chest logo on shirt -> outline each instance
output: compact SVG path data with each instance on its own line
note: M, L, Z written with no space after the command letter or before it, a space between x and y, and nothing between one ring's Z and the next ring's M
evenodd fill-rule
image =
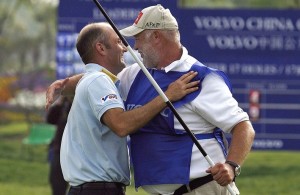
M110 94L101 98L102 103L104 103L111 100L117 100L118 99L116 94Z

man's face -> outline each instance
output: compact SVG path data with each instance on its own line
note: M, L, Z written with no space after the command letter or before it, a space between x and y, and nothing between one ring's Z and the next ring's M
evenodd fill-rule
M159 61L159 57L158 53L155 48L154 44L151 42L153 39L153 31L149 30L145 30L143 31L135 36L134 35L135 41L134 49L136 49L140 54L143 60L143 64L147 67L149 68L153 68L157 67Z
M113 30L114 29L110 29L110 35L109 39L110 44L110 48L108 48L109 55L107 56L109 59L113 67L113 72L114 74L118 74L123 68L125 68L124 54L127 50L126 48L119 37L118 36Z

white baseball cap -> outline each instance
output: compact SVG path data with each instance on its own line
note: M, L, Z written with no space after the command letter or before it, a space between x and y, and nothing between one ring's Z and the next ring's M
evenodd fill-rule
M120 31L121 35L129 37L130 36L134 36L146 29L178 29L178 24L176 20L170 12L170 10L165 8L159 4L158 5L145 8L139 13L136 19L132 25L121 30Z

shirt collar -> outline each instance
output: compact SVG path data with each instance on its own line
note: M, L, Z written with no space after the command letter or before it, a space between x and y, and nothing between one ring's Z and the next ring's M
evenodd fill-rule
M91 64L87 64L85 67L85 72L87 73L96 71L101 72L102 72L108 76L114 83L117 83L118 82L118 78L112 73L100 65L93 63L89 63Z
M164 69L166 73L176 68L182 64L184 60L185 61L188 57L188 52L186 48L184 47L182 47L183 50L182 55L180 59L173 62L164 68Z
M111 80L115 83L119 82L118 81L118 78L112 73L106 69L104 68L102 68L101 72L105 73L106 75L110 77Z

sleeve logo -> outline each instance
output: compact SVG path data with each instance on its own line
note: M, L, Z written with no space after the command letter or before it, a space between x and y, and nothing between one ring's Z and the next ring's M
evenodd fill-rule
M117 100L118 99L116 94L110 94L101 98L102 103L104 103L111 100Z

